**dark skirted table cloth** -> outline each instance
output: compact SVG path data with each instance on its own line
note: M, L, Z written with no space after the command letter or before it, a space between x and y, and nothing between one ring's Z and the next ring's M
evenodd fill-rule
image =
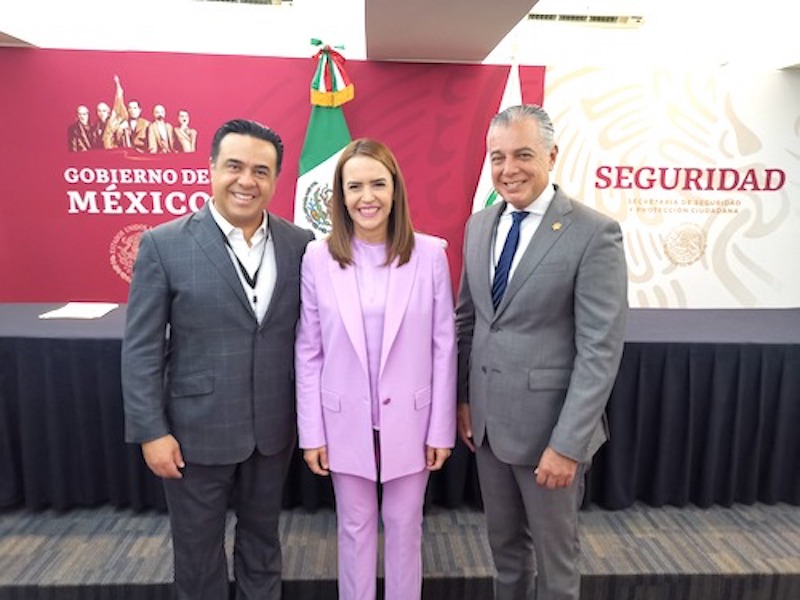
M630 310L623 361L608 407L612 439L599 451L587 478L587 501L609 509L624 508L638 501L654 506L695 504L699 506L781 502L800 504L800 309L746 310L683 310L639 309ZM0 507L18 506L61 509L102 504L138 509L165 508L160 482L147 470L137 446L124 444L120 372L120 348L125 316L124 304L98 320L41 320L37 316L58 304L0 304ZM480 502L474 459L460 442L444 470L431 476L427 502L450 507ZM312 508L333 503L330 481L310 475L297 452L286 486L285 505Z

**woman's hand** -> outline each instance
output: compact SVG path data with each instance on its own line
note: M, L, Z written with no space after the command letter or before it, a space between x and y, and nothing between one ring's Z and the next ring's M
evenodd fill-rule
M326 476L330 473L326 446L313 449L305 449L303 453L304 460L312 472L317 475Z
M429 446L426 446L426 468L430 471L436 471L441 469L445 461L449 458L452 453L451 448L433 448Z

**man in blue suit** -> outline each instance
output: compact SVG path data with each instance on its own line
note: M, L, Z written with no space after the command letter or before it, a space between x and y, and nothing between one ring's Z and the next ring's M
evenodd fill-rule
M234 552L234 572L237 599L281 598L281 557L278 526L284 480L296 440L293 347L299 312L299 281L301 258L313 234L267 212L281 167L284 147L278 134L253 121L235 120L223 124L213 138L210 161L212 198L201 211L156 227L142 236L131 284L122 357L122 372L127 442L140 444L146 464L163 482L170 517L175 559L175 585L178 599L217 600L227 598L229 588L224 542L226 511L232 506L237 518Z
M558 152L549 115L536 105L510 107L493 118L487 138L494 187L504 200L472 216L466 227L462 278L457 305L457 326L459 350L459 435L476 456L490 544L497 572L495 591L498 600L577 600L580 592L578 510L583 498L583 475L597 449L608 438L604 412L621 359L627 303L627 272L619 223L573 200L549 180Z

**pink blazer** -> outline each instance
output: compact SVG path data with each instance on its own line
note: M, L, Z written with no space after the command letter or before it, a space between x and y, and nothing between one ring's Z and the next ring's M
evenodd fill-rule
M425 446L449 448L455 444L456 380L456 351L453 302L449 269L442 239L415 233L415 247L409 262L401 267L392 264L389 277L378 388L380 417L380 481L386 481L421 471L425 468ZM308 246L302 265L301 314L295 352L297 387L299 441L301 448L327 447L331 471L378 480L374 450L368 365L364 330L354 267L341 268L330 255L325 240L317 240Z

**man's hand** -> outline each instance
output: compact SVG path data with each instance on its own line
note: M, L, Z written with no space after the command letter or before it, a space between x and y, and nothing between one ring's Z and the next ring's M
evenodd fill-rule
M329 465L326 445L318 448L304 450L303 457L310 470L316 475L325 476L329 475Z
M426 468L430 471L436 471L441 469L445 461L451 456L452 452L451 448L433 448L426 445Z
M142 451L145 462L153 473L158 477L172 479L182 478L182 473L179 471L185 466L180 449L180 445L174 436L167 435L141 444Z
M548 446L543 453L541 457L538 465L534 472L537 484L551 489L569 487L573 482L577 469L578 463L572 459L558 453Z
M475 451L475 447L472 438L472 425L471 420L470 405L466 403L459 403L457 411L457 427L459 436L466 446L474 453Z

